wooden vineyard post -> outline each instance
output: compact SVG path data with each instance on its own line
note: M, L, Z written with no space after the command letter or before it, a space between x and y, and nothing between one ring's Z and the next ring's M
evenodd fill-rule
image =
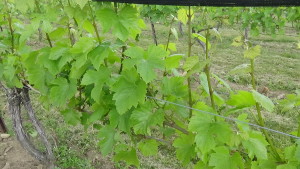
M0 117L0 133L7 133L7 129L3 119L4 118Z

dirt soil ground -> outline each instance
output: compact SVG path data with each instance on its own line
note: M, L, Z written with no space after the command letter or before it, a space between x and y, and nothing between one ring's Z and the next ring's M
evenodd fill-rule
M21 146L17 140L17 139L12 137L7 139L1 139L0 137L0 169L43 169L45 168L41 163L40 165L39 161L30 156Z

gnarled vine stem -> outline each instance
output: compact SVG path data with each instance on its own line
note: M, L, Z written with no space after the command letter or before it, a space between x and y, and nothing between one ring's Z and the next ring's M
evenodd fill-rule
M0 83L0 87L5 93L7 98L8 104L8 110L11 115L13 124L13 128L15 132L17 138L23 148L30 153L33 157L37 159L46 165L53 168L54 164L54 157L51 144L50 143L47 138L45 133L40 123L37 118L36 119L35 113L32 107L29 95L28 88L25 87L20 89L21 88L8 88L4 86L4 85ZM29 116L29 118L37 131L43 143L46 148L46 153L42 152L35 147L30 139L30 138L27 132L25 131L21 114L21 106L23 105Z

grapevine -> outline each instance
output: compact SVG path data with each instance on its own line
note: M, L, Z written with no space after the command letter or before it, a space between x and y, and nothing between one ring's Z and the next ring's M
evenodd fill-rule
M17 126L15 128L19 141L26 140L23 145L34 156L53 168L55 162L51 146L42 127L36 119L31 105L29 92L38 93L43 106L58 110L70 125L82 125L87 129L92 128L98 131L100 151L103 156L112 155L115 162L123 161L126 166L140 167L139 154L146 156L156 156L159 150L159 146L167 144L173 148L183 168L224 168L228 169L255 168L300 168L300 140L293 139L291 145L284 147L277 147L269 131L252 128L247 124L237 122L233 123L221 117L197 112L192 108L202 110L217 115L227 116L246 122L254 119L257 125L265 127L264 112L272 112L276 106L271 99L257 91L255 75L255 61L261 54L261 46L252 44L247 33L234 39L232 45L245 48L244 56L250 63L237 67L234 72L251 74L252 90L234 91L226 82L211 71L213 52L215 45L222 40L219 30L223 24L238 24L252 36L265 32L272 35L284 33L284 26L290 22L299 31L299 8L259 8L173 7L149 6L122 4L104 2L98 3L87 0L28 1L16 0L6 0L1 2L0 27L0 84L8 99L9 107L16 125L22 126L18 111L23 104L46 147L46 155L30 145L25 133L18 133ZM171 42L171 35L178 39L177 30L172 26L177 22L186 25L187 47L186 54L176 54L176 46ZM139 46L137 37L142 38L142 34L147 22L143 17L149 18L153 32L154 44L144 47ZM300 107L299 92L290 95L278 105L285 110ZM167 23L169 29L166 44L156 38L155 22ZM202 44L204 51L201 56L193 56L192 51L196 41ZM213 88L212 79L227 89L227 95L220 94ZM28 42L39 35L42 45L33 48ZM177 106L160 101L159 99L186 106L191 109L181 109ZM300 124L293 135L300 137ZM255 110L253 119L248 116Z

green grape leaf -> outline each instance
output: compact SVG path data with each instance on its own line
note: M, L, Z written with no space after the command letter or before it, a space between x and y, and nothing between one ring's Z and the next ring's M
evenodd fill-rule
M261 94L256 91L252 90L252 93L253 97L257 103L258 102L263 107L267 110L271 112L273 111L275 106L271 99L270 99L266 96Z
M75 3L78 4L81 9L83 9L86 4L87 4L89 0L75 0Z
M163 79L163 84L162 91L164 95L172 95L178 97L185 97L187 94L188 89L184 81L186 80L182 77L173 77L169 78L165 77Z
M199 77L201 82L201 85L206 93L209 94L209 87L207 78L206 74L202 72ZM223 98L215 91L214 90L213 95L214 99L217 105L223 105L225 102Z
M70 74L70 78L75 79L80 79L82 75L86 72L87 68L91 65L88 64L80 65L80 67L76 66L76 62L74 63L73 63Z
M137 9L133 7L128 5L121 9L117 15L112 9L105 8L100 10L96 14L103 28L103 32L108 32L111 28L113 33L117 38L118 38L123 41L127 40L130 36L135 37L140 31L141 22L137 14L138 14Z
M200 81L201 81L201 85L206 93L209 94L209 88L206 74L202 72L199 77Z
M16 0L15 3L16 9L22 12L23 13L24 13L28 10L28 6L25 1L25 4L24 1L20 0Z
M45 12L43 11L40 12L45 13L41 15L39 16L41 16L40 20L43 21L46 19L50 21L48 22L57 23L59 22L56 22L59 17L61 16L59 11L58 10L57 6L47 6L47 10L45 10ZM35 9L36 7L35 2L34 4L32 4ZM44 4L40 4L41 8Z
M165 49L159 46L158 46L153 45L149 46L146 52L147 52L147 57L163 58L167 57L168 56L168 52L165 51Z
M109 112L109 116L110 126L111 126L115 128L118 126L120 117L121 115L117 112L118 111L114 109Z
M17 58L16 60L16 56L12 55L8 55L3 61L3 70L4 68L3 74L4 78L8 80L6 81L12 81L14 79L16 71L16 69L14 65L15 65Z
M198 161L194 167L194 169L213 169L213 167L211 167L206 164L202 161Z
M193 35L193 37L197 38L199 40L205 44L206 44L206 38L200 34L195 33L191 34ZM209 41L208 42L208 50L212 49L211 48L211 45Z
M166 57L165 61L165 65L166 69L171 70L169 69L177 68L179 67L181 59L182 59L183 55L179 54L175 55L173 55Z
M144 58L140 58L139 63L137 63L137 69L139 73L146 83L150 82L156 78L156 74L155 69L160 69L161 71L164 67L164 61L161 59L167 56L167 52L165 52L162 48L155 46L150 46L144 56Z
M46 72L42 65L38 64L37 63L37 58L38 52L32 52L26 59L24 62L24 65L27 71L26 70L27 77L31 85L32 83L38 91L39 90L42 94L46 94L48 90L48 88L46 85Z
M146 52L144 52L141 48L137 47L133 47L126 50L125 55L129 56L131 58L124 61L124 65L125 69L129 69L136 65L137 69L138 72L146 83L150 82L156 78L156 74L155 70L158 69L162 70L164 67L164 60L161 59L165 57L166 57L167 53L163 48L156 46L150 46Z
M21 34L19 41L19 43L22 43L28 40L38 29L39 28L34 25L36 23L31 23L31 25L26 26L26 27L22 33Z
M183 8L179 9L177 12L177 16L178 20L182 22L182 23L186 25L188 21L188 10L187 10ZM193 10L191 10L192 17L191 19L192 21L194 17L193 13Z
M285 99L282 100L278 103L280 103L280 107L282 107L281 112L285 112L289 111L297 106L297 101L299 106L300 104L300 95L298 94L299 95L292 94L288 94Z
M65 105L67 100L71 99L75 94L77 90L76 81L72 79L71 78L69 83L67 79L60 77L59 77L52 82L53 86L50 90L50 94L49 97L52 103L56 106L63 106Z
M99 142L100 150L102 154L103 155L105 156L112 152L116 141L115 142L116 133L115 129L113 127L109 126L104 126L106 127L101 128L98 135L101 140Z
M222 147L218 147L215 149L215 153L212 153L209 162L209 166L214 166L214 169L222 169L226 168L231 169L237 169L244 168L243 159L239 153L237 152L233 154L235 155L230 155L229 149L223 146Z
M174 43L169 43L168 48L170 51L177 51L176 44ZM159 44L159 46L160 46L160 45Z
M260 160L259 162L257 161L252 161L251 164L251 169L273 169L277 167L277 163L276 165L277 162L272 159L268 158L270 159L264 160Z
M95 69L99 70L99 67L104 64L104 60L108 57L111 51L109 47L107 46L101 45L99 46L98 46L92 50L88 53L88 57L91 61Z
M110 76L110 72L108 68L104 67L100 67L98 71L90 70L87 71L83 77L81 83L81 85L87 85L94 84L94 87L91 92L91 96L98 104L100 101L100 94L102 90L102 88L105 82L108 81L108 80Z
M66 52L66 54L62 55L58 61L58 62L57 66L59 71L62 71L62 69L66 64L71 62L73 58L73 57L70 53Z
M123 53L126 55L130 57L135 59L136 58L140 58L144 56L145 55L145 51L140 47L132 47L128 49Z
M5 52L5 51L10 49L11 48L7 45L9 44L3 44L1 41L0 44L0 51L1 53ZM22 37L21 36L21 38L22 38Z
M222 38L220 32L215 28L211 29L213 31L210 32L212 36L218 38L221 42L222 40Z
M119 11L118 16L121 23L127 28L135 28L138 24L140 18L138 17L138 13L137 9L131 6L128 5L126 6Z
M238 93L237 94L233 94L233 92L230 96L230 98L227 102L228 105L234 106L240 108L250 107L255 106L256 103L252 94L252 93L245 91L238 91Z
M41 48L43 49L39 50L39 54L38 54L36 62L43 65L44 67L48 69L48 73L49 72L53 75L57 75L59 72L58 65L58 61L56 60L50 60L49 57L51 50L50 46L45 48Z
M111 50L108 56L107 61L112 64L117 63L115 62L120 63L121 62L121 58L113 51Z
M251 129L249 125L244 123L236 122L237 126L242 133L239 135L243 138L249 138L249 134L248 133ZM249 120L247 119L248 115L249 114L243 113L239 115L237 119L240 121L247 122L248 124Z
M118 152L114 157L114 160L117 161L125 161L128 166L133 165L137 167L139 167L140 163L139 164L139 160L137 156L136 151L133 147L131 150L123 151Z
M276 169L298 169L299 165L290 163L289 164L285 164L277 166Z
M8 87L21 87L23 86L19 79L16 75L17 74L17 70L15 65L17 60L15 55L7 55L3 60L3 77L5 80Z
M74 17L75 15L76 10L75 7L70 6L68 5L69 6L64 6L64 11L69 18L70 19Z
M295 145L291 145L293 146L285 147L284 152L285 159L290 161L294 160L295 155L296 147Z
M205 154L216 147L217 144L222 143L226 143L230 142L231 137L232 133L230 126L226 123L221 121L215 122L213 116L205 114L198 112L194 112L189 124L189 131L195 132L196 134L195 138L196 146L200 149L203 154ZM207 106L202 103L198 103L195 107L198 109L205 111L212 112L210 113L215 113L213 109L212 108Z
M249 134L249 138L241 143L248 152L248 156L253 159L255 155L258 158L256 159L261 159L263 160L268 158L267 150L266 145L267 147L268 143L263 136L259 133L257 133L253 132Z
M229 141L230 140L231 130L228 124L223 122L204 122L198 118L193 117L195 118L192 118L188 128L192 131L197 132L197 134L195 138L195 141L197 146L204 154L215 148L218 143L219 142L224 143Z
M116 101L116 105L117 111L121 114L123 114L133 106L136 107L139 103L143 103L146 95L146 86L145 82L139 79L138 76L137 72L134 69L128 70L122 72L121 76L116 82L113 86L111 90L115 92L112 99Z
M257 45L257 46L250 48L244 52L244 57L246 58L253 59L260 55L261 53L261 46Z
M212 74L212 78L213 76L219 83L220 84L224 86L230 91L232 91L232 90L230 86L226 81L215 74Z
M182 135L174 140L173 146L176 148L176 157L185 165L189 164L192 159L195 158L196 153L195 150L195 146L194 142L195 136L191 134L189 135Z
M86 120L86 123L85 123L87 126L97 121L97 120L101 120L101 119L108 111L103 105L96 103L95 102L92 106L93 113L92 111L92 113L88 113Z
M80 121L81 113L75 110L70 109L66 109L66 110L61 111L62 116L63 114L64 119L67 123L75 126L76 125L80 123Z
M93 24L88 20L85 20L83 24L83 27L88 33L93 34L95 32Z
M137 134L146 134L151 135L151 131L150 127L158 125L161 126L164 120L164 115L162 112L158 111L152 112L152 108L150 103L147 104L133 111L131 117L132 122L134 131Z
M176 39L177 41L178 39L178 33L176 29L177 28L171 28L171 32L174 36Z
M69 49L64 47L58 46L56 46L52 48L51 49L49 57L50 60L55 60L59 59L59 58L67 53Z
M47 20L43 20L42 27L41 28L44 32L48 33L52 32L53 28L53 27L49 21Z
M197 56L192 56L187 58L183 67L184 70L187 71L191 70L199 61L199 57Z
M210 63L210 60L208 59L204 61L198 61L198 63L196 64L187 72L186 77L189 77L195 73L202 72L206 65Z
M129 36L130 33L129 32L123 24L118 20L117 20L115 25L113 26L114 30L113 28L113 34L121 40L124 41L126 41Z
M60 37L63 37L67 32L67 30L63 28L60 27L58 28L53 31L49 33L49 36L51 40L57 40L62 38Z
M76 53L78 54L74 54L74 59L75 59L73 63L72 61L72 69L73 67L77 69L78 69L82 67L86 64L88 59L87 58L87 54L85 53Z
M109 78L110 72L108 68L103 66L104 67L99 67L101 68L97 71L93 70L88 70L83 77L82 82L81 80L81 85L86 85L95 84L95 85L99 84L99 83L103 85L108 78Z
M131 131L130 120L131 112L129 111L124 114L120 115L117 111L118 110L113 109L113 110L109 112L109 115L110 125L116 128L117 126L118 128L118 129L127 133L130 133Z
M90 37L82 37L74 44L73 48L70 49L70 52L76 54L86 53L91 50L94 46L94 39Z
M112 10L114 9L107 8L102 9L98 10L96 14L100 22L103 29L104 34L105 33L109 31L114 24L115 24L118 19L116 13Z
M157 155L158 151L158 147L159 145L157 141L153 140L145 140L143 141L138 143L138 147L141 152L144 156L153 156Z
M232 45L231 43L232 46L239 47L243 45L242 36L237 36L239 37L234 38Z

